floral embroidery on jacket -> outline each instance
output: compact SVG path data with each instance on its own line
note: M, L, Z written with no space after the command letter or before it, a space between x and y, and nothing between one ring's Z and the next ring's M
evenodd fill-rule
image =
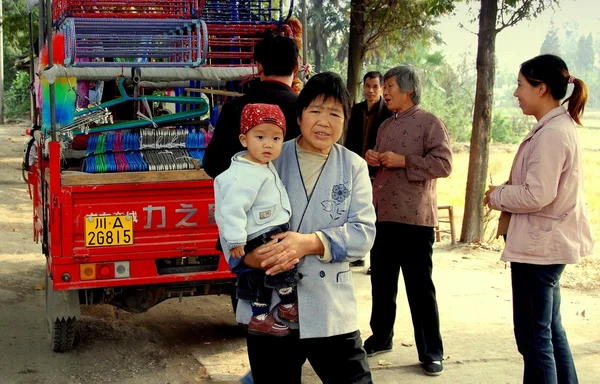
M337 184L333 186L331 194L331 199L325 200L321 202L324 211L329 213L332 220L336 220L340 218L345 211L346 213L344 201L350 196L350 191L345 184Z

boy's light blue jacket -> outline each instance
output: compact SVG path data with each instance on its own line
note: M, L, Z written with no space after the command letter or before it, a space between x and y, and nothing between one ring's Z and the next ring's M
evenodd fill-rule
M214 180L215 206L215 216L224 250L245 245L247 241L263 233L267 232L272 228L289 222L291 214L291 207L287 192L275 168L271 162L264 165L250 163L239 159L248 151L242 151L233 156L230 168L218 176ZM241 259L233 259L229 260L231 270L240 263Z

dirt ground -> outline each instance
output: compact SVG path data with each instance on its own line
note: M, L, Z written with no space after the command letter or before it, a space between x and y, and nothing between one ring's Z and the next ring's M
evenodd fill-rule
M78 384L115 383L136 384L236 383L248 367L243 334L235 322L228 296L219 296L173 299L162 303L143 314L132 314L106 306L84 307L77 328L77 339L74 351L61 354L51 352L45 320L44 260L40 246L32 241L31 204L26 185L19 174L24 139L21 135L24 125L0 125L0 382L10 384ZM445 372L441 377L428 378L420 372L412 337L412 326L404 292L400 289L394 351L370 359L375 383L429 383L500 384L520 382L522 366L512 335L509 270L499 260L500 254L464 245L452 247L445 241L436 245L434 277L437 289L442 333L445 345ZM600 383L600 291L563 288L562 312L581 383ZM369 335L370 297L370 279L360 269L353 272L358 299L361 331L365 337ZM576 269L568 266L564 280L578 288ZM304 384L320 382L307 365Z

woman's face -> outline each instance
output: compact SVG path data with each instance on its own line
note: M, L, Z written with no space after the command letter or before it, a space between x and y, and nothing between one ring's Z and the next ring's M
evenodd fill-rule
M398 85L395 77L391 77L384 81L383 94L384 99L386 103L387 108L391 111L400 113L409 109L415 105L411 98L411 93L414 91L403 92Z
M519 105L525 115L536 115L541 97L540 87L542 84L535 86L531 85L521 73L519 73L517 83L517 87L513 95L518 99Z
M332 98L325 100L321 97L313 100L303 111L301 116L298 121L302 135L298 142L301 147L307 151L324 154L329 154L331 147L341 138L345 120L343 107L342 103Z

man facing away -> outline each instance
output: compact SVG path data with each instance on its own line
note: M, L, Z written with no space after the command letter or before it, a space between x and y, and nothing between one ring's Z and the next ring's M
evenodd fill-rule
M257 64L257 70L261 81L254 86L243 96L239 97L224 104L218 119L213 136L205 152L203 160L203 168L208 175L214 178L229 168L232 156L244 149L239 140L241 115L242 109L248 104L262 103L278 105L283 112L287 125L285 140L296 138L300 133L296 115L296 104L297 96L291 88L294 72L298 65L298 47L293 39L279 35L267 35L264 39L258 42L254 48L254 59Z
M363 81L363 93L365 100L354 105L352 109L345 141L344 146L364 158L366 151L375 147L376 140L379 127L386 119L392 116L392 113L387 109L382 94L383 75L377 71L372 71L365 74ZM349 264L353 267L363 267L365 263L363 259ZM369 171L372 181L376 172L376 167L369 167ZM370 269L366 273L370 273Z

